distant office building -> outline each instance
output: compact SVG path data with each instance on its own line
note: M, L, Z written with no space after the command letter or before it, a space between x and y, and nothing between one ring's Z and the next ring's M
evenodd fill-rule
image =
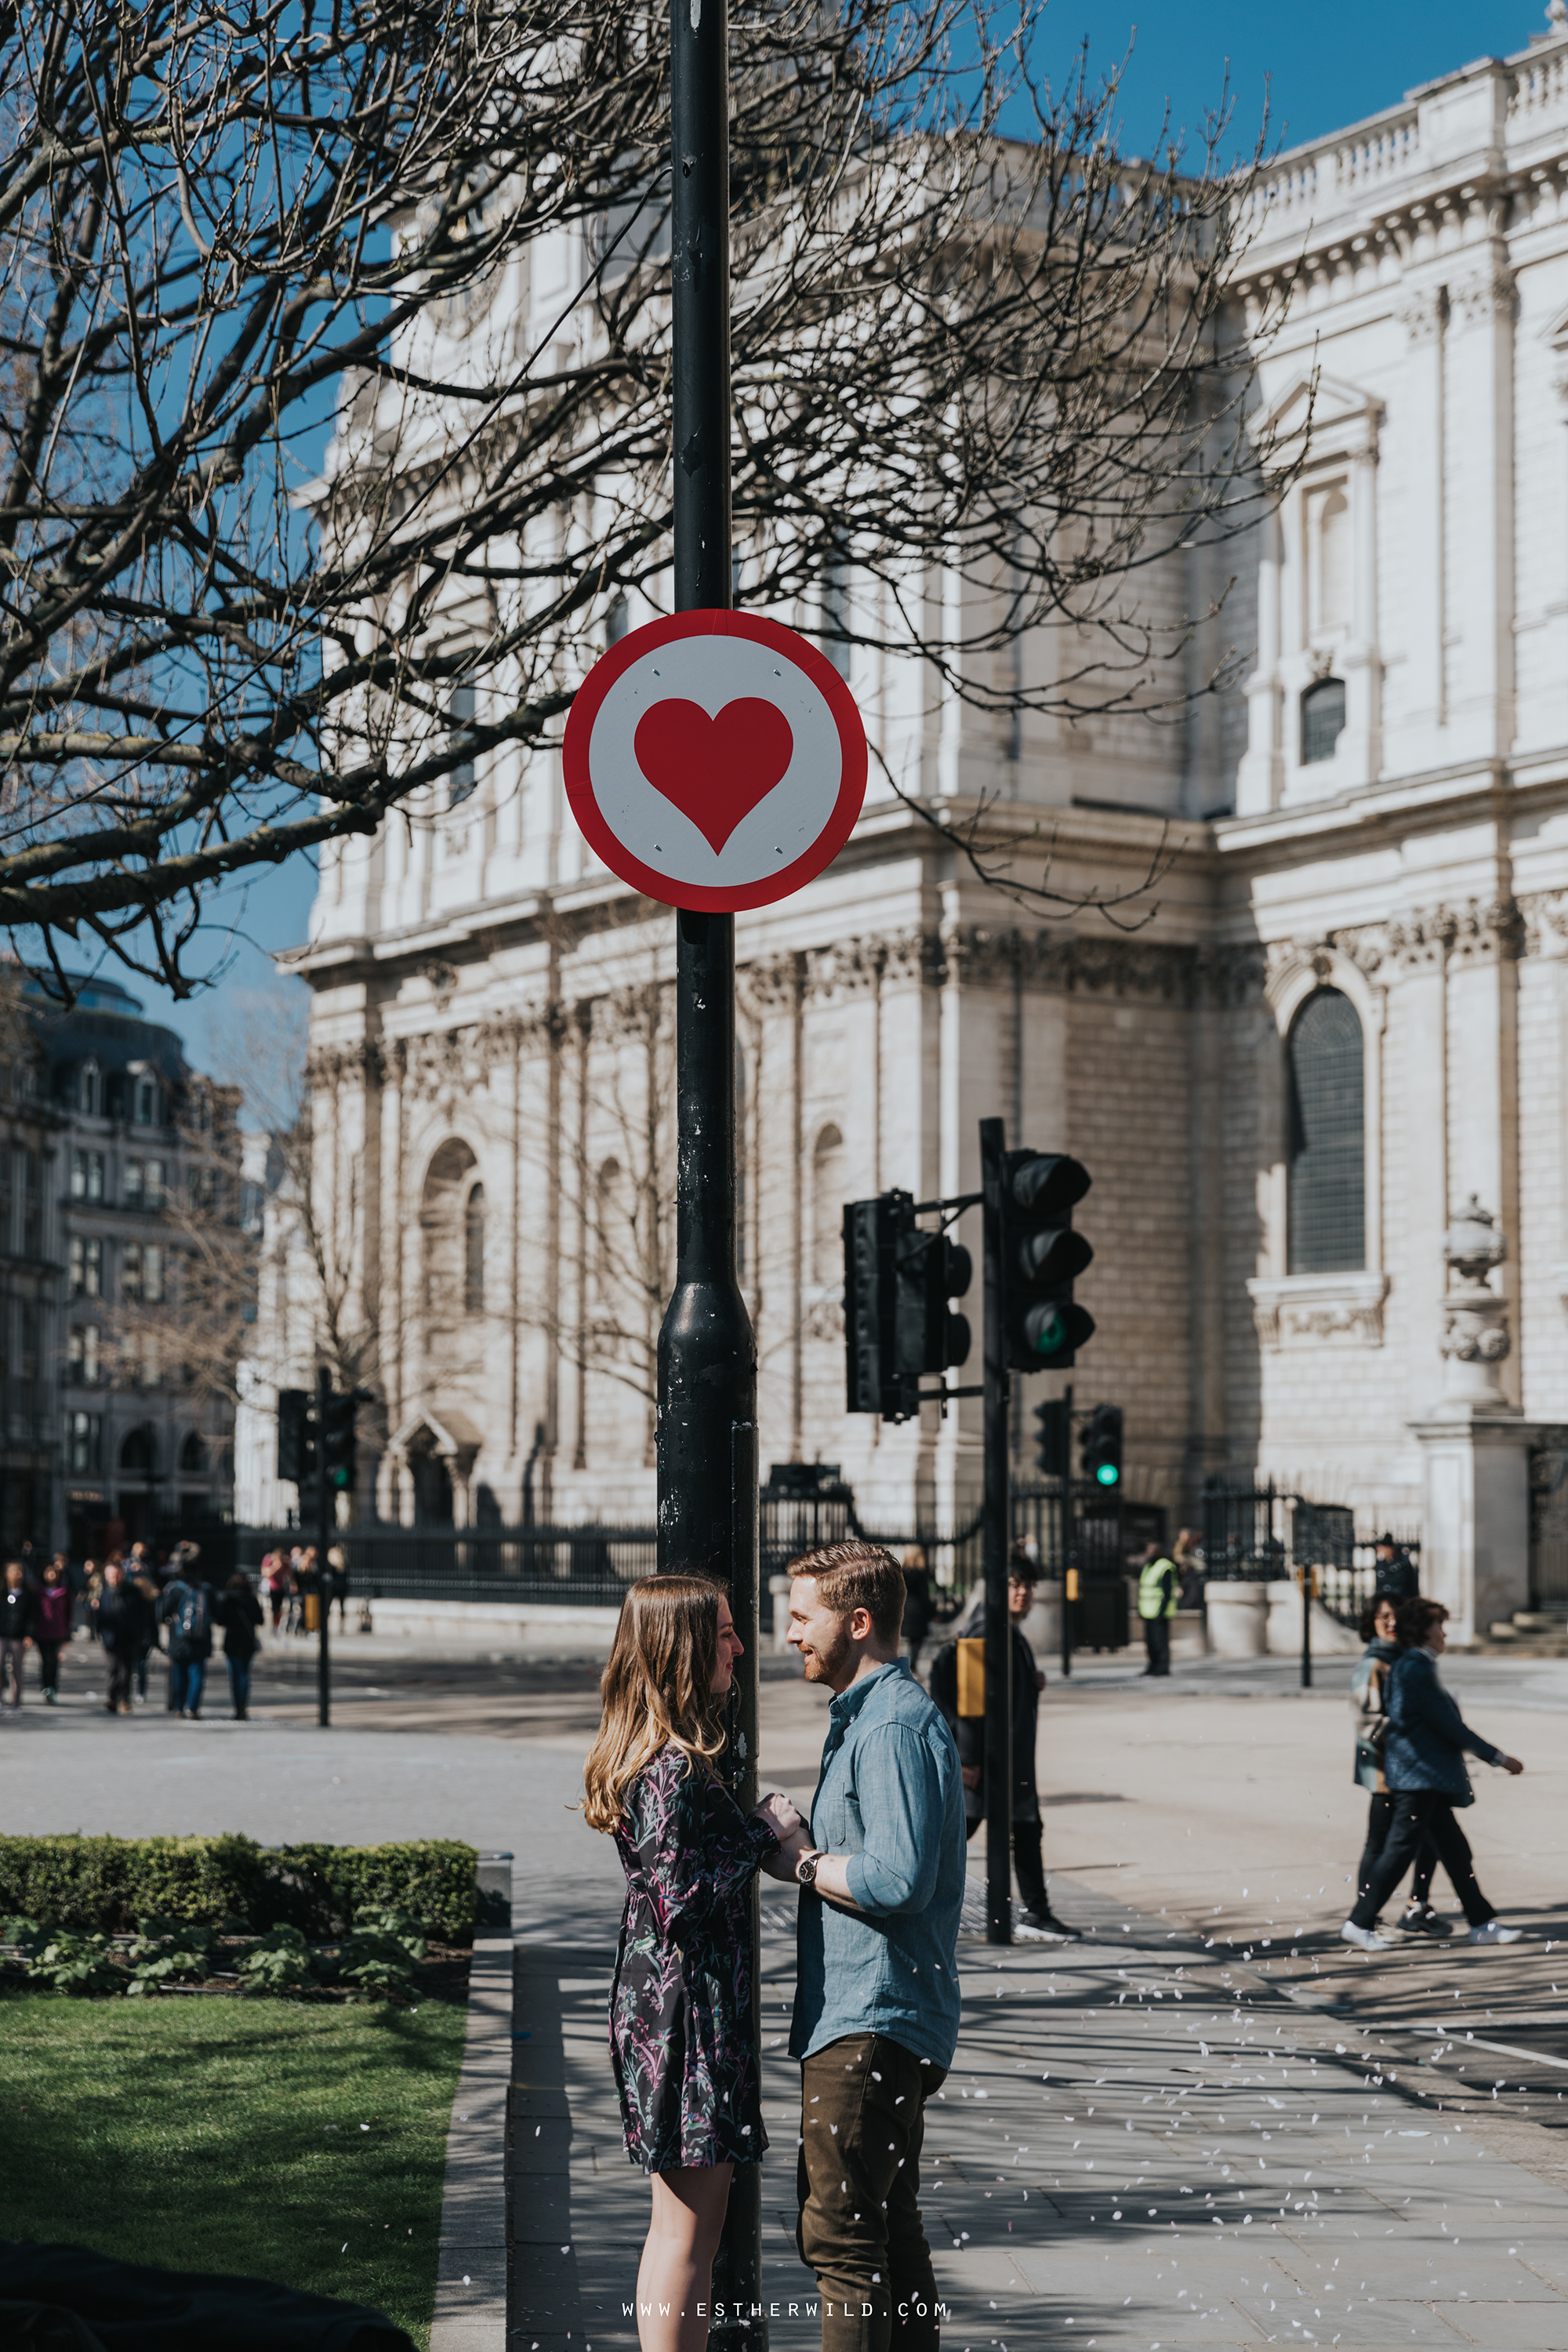
M59 1202L64 1121L47 1100L47 1081L15 979L0 983L0 1548L9 1556L26 1542L48 1544L60 1517L60 1432L55 1370L59 1358L64 1247Z
M47 1163L51 1203L39 1234L56 1234L65 1280L57 1331L38 1354L35 1387L55 1417L61 1492L47 1510L34 1498L35 1519L78 1558L140 1538L170 1543L232 1515L234 1386L245 1307L246 1201L241 1186L238 1089L218 1085L189 1067L176 1034L142 1017L141 1003L118 983L98 978L81 985L70 1008L54 1004L37 981L24 990L54 1150ZM21 1203L13 1207L13 1238L26 1229Z

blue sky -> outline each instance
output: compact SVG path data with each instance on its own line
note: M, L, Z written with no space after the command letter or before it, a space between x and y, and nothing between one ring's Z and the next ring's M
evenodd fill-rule
M1313 139L1398 102L1406 91L1481 57L1518 51L1546 26L1544 6L1480 5L1478 0L1447 0L1447 5L1378 6L1320 0L1312 7L1263 9L1234 0L1128 6L1114 0L1051 0L1064 73L1075 44L1088 37L1093 70L1109 69L1136 37L1123 87L1121 116L1124 151L1142 154L1153 147L1167 99L1174 125L1196 126L1217 103L1228 72L1233 108L1229 149L1248 152L1268 108L1270 142L1290 144ZM314 883L314 867L302 857L238 882L209 905L205 948L195 968L223 973L216 985L181 1006L161 990L137 983L150 1014L177 1027L198 1066L221 1060L237 1000L302 994L302 983L279 982L269 953L304 939Z

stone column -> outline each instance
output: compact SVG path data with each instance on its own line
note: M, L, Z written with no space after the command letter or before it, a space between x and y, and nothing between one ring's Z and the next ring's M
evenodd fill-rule
M1444 1254L1448 1269L1440 1349L1446 1364L1443 1396L1426 1417L1411 1424L1423 1454L1423 1592L1449 1607L1451 1638L1464 1643L1529 1603L1529 1454L1535 1430L1510 1406L1500 1384L1499 1368L1510 1350L1506 1300L1491 1287L1490 1276L1506 1256L1506 1243L1489 1212L1473 1195L1445 1234Z
M1444 295L1440 285L1409 287L1400 300L1398 315L1410 338L1405 368L1405 426L1407 493L1404 517L1406 594L1406 679L1404 690L1408 726L1428 739L1446 720L1444 637ZM1435 744L1430 756L1408 751L1415 764L1438 764Z

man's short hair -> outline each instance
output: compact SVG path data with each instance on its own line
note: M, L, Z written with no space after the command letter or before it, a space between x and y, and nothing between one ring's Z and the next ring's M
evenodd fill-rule
M834 1615L846 1620L858 1607L867 1610L879 1643L895 1642L900 1631L906 1596L904 1576L899 1564L888 1549L858 1538L818 1549L789 1563L790 1577L811 1577L816 1580L822 1602Z
M1414 1596L1397 1604L1395 1622L1398 1639L1408 1647L1424 1645L1434 1624L1447 1620L1450 1612L1445 1604L1427 1598Z

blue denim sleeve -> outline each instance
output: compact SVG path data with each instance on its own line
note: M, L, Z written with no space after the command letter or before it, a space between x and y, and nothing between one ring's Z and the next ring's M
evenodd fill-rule
M863 1851L850 1858L846 1870L849 1894L861 1911L871 1916L921 1911L931 1902L938 1875L944 1800L938 1763L926 1739L910 1725L894 1723L875 1727L858 1747L857 1773L864 1840Z

